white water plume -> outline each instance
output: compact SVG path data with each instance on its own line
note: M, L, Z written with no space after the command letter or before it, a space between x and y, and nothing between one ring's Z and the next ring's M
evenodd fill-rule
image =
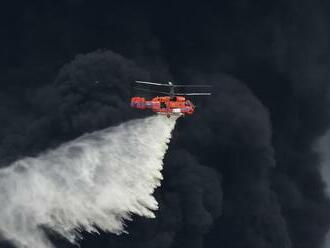
M53 246L40 227L45 226L50 228L72 242L78 240L80 231L97 232L96 227L108 232L117 233L123 232L123 221L130 218L131 214L152 218L158 205L152 194L155 188L160 185L162 163L176 118L161 116L153 116L143 119L133 120L118 126L84 135L78 139L62 145L56 149L46 152L35 158L26 158L15 162L9 167L0 170L0 232L6 239L10 240L18 247L48 248Z

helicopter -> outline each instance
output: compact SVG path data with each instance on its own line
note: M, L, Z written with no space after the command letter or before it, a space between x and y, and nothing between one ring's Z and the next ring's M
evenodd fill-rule
M167 115L168 119L172 115L192 115L195 110L195 106L192 101L187 98L187 96L210 96L212 92L176 92L176 89L181 88L208 88L212 85L176 85L169 81L168 83L161 83L141 81L134 81L137 87L133 87L135 90L158 94L158 95L150 99L140 96L133 96L131 99L131 107L134 108L144 110L149 109L154 112L158 114L162 114ZM164 91L153 90L146 88L140 86L158 87L159 86L168 88L168 92ZM164 96L159 96L159 94L166 95Z

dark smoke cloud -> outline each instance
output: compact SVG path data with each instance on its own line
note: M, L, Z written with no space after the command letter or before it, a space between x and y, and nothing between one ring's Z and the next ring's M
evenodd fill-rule
M286 221L281 215L281 208L271 187L270 174L275 165L274 154L271 142L271 127L268 112L246 87L233 78L222 75L208 76L204 80L218 83L214 90L215 97L207 100L203 109L195 121L198 128L193 125L186 128L182 138L183 147L199 157L202 162L220 171L223 176L224 204L224 212L217 225L220 231L215 231L216 238L227 247L292 247L287 231ZM196 146L191 146L192 142Z
M60 142L80 135L87 132L116 124L134 117L134 113L130 110L127 100L129 96L129 84L136 77L148 77L147 73L138 67L131 61L111 52L98 51L84 56L79 56L71 63L64 65L54 83L32 90L27 89L20 104L25 106L16 106L5 98L1 116L6 120L2 129L4 137L1 141L3 163L15 159L19 156L35 154L48 147L56 145Z
M182 2L111 4L101 1L97 5L90 1L69 1L25 3L18 8L14 3L0 17L12 21L3 29L6 34L1 41L0 52L2 56L0 71L0 164L4 166L22 156L32 155L87 132L147 114L128 109L129 83L136 79L164 80L175 79L180 82L210 83L214 85L212 98L195 100L198 110L194 116L180 119L165 161L163 186L155 193L161 207L155 220L136 219L127 226L130 234L117 237L109 234L103 234L99 237L87 235L81 247L238 247L269 248L295 247L320 248L330 223L330 203L324 194L324 186L319 174L319 157L311 148L316 139L325 132L329 125L328 98L329 65L328 4L318 1L281 1L271 2L237 0L212 3ZM54 235L58 247L70 247Z

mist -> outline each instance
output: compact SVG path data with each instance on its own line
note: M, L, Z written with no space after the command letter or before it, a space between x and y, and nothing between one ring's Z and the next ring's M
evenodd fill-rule
M80 231L96 232L100 229L104 231L119 234L124 232L124 220L130 220L132 214L151 218L155 217L154 210L158 210L158 203L152 195L156 187L160 185L163 158L168 147L172 131L175 125L176 118L167 118L163 116L153 116L143 119L132 120L117 126L86 134L55 149L45 152L34 158L32 157L22 159L15 162L8 167L0 170L0 200L1 204L0 215L1 220L0 229L3 236L18 247L33 247L38 248L45 247L49 248L53 246L46 236L42 227L49 228L73 243L80 239Z

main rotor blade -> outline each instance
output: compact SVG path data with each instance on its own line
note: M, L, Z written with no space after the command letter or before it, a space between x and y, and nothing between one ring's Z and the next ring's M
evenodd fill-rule
M175 95L179 95L177 96L184 95L191 96L196 95L203 96L201 95L209 96L212 94L210 93L175 93Z
M154 85L159 86L176 87L196 87L194 88L201 87L210 88L213 86L211 85L192 85L194 84L187 85L189 84L185 85L180 85L172 84L172 85L168 83L168 84L157 83L153 82L141 81L135 81L136 83L141 84Z
M171 95L167 92L158 91L146 89L143 88L133 87L133 89L147 92L152 93L159 93L167 95Z
M205 88L203 87L207 88L211 88L213 86L211 85L177 85L173 84L173 87L197 87L195 88L200 87Z
M162 86L168 86L168 87L173 85L165 84L157 83L142 81L135 81L136 83L141 84L153 85Z

